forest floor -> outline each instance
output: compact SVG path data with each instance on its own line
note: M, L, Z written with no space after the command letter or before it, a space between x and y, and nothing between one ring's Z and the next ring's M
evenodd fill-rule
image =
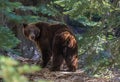
M109 80L111 79L102 78L98 78L90 77L84 74L85 73L81 70L77 70L76 72L52 72L48 70L50 69L47 68L45 68L40 71L32 74L28 74L27 76L31 81L36 82L38 80L44 80L41 82L45 82L43 81L48 82L117 82L115 81L110 80L112 81ZM120 82L120 81L116 81L119 82Z
M31 74L25 74L25 75L29 80L33 82L37 82L39 80L43 80L40 82L120 82L120 70L116 69L114 69L111 71L111 75L109 75L108 76L108 77L112 76L110 77L112 78L106 78L107 75L103 77L104 78L100 77L90 77L89 75L85 74L85 72L81 69L79 69L75 72L61 72L63 71L52 72L48 69L50 65L48 63L48 68L43 68L39 71ZM23 58L19 57L16 57L18 58L14 58L21 61L22 60L21 64L22 63L25 64L23 63L31 64L35 64L34 62L28 59Z
M111 72L111 74L106 74L105 76L99 77L90 76L86 74L85 73L82 69L79 69L75 72L64 72L62 71L52 72L47 68L43 68L39 71L31 74L26 75L29 79L30 81L37 82L39 80L43 80L40 82L120 82L120 70L116 69L113 69Z

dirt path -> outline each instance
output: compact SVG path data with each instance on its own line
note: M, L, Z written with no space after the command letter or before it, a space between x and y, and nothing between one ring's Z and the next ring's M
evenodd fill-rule
M30 80L34 81L34 82L40 79L44 80L48 80L46 81L50 82L48 81L53 82L112 82L108 79L102 78L98 78L88 77L87 74L86 76L82 70L78 70L75 72L51 72L46 68L44 69L42 69L42 70L38 72L27 76L29 79L30 77Z

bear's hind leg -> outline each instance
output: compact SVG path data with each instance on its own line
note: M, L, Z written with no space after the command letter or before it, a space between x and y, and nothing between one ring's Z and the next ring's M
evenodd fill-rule
M67 49L67 51L65 55L66 55L65 58L66 63L68 67L68 71L70 71L75 72L78 66L78 57L77 52L71 49Z
M63 63L63 58L61 54L55 54L54 52L53 59L53 63L51 71L60 71L61 64Z

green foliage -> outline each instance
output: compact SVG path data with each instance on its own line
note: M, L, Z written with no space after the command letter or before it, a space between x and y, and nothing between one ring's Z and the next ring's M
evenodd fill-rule
M96 14L101 17L104 18L105 18L108 13L110 16L110 13L120 11L120 10L119 6L114 6L113 2L112 4L109 0L73 0L75 1L71 0L56 0L55 3L63 7L64 8L64 12L62 13L70 15L72 18L77 20L86 25L90 25L94 26L93 25L95 26L96 24L94 25L93 21L92 23L91 21L95 14ZM118 3L114 5L119 5L118 4L120 2L117 1L115 2ZM86 16L86 14L89 14L89 16ZM86 21L81 21L81 19L84 20ZM100 21L103 22L103 21L104 20ZM97 23L100 24L102 23ZM110 19L109 21L111 21Z
M24 22L28 22L28 23L37 21L42 20L39 18L42 18L38 16L41 12L43 15L52 16L58 15L58 11L56 9L49 5L45 4L40 4L37 6L32 7L34 6L25 6L23 5L19 2L11 2L8 0L3 0L5 1L1 0L0 3L1 7L0 5L0 12L1 10L0 14L1 13L10 21L12 21L18 24L19 22L20 24L22 20L22 24ZM24 13L19 15L17 12L17 14L13 11L15 10L18 10L19 11ZM30 14L33 13L34 13L34 15ZM28 13L25 14L26 11Z
M10 58L8 58L1 56L0 59L0 75L3 79L5 82L28 82L28 79L22 74L28 73L32 73L39 70L40 68L38 66L34 66L24 65L20 66L20 64L16 61Z
M110 6L112 6L108 0L73 0L75 1L71 0L58 0L54 3L61 5L60 6L64 7L65 10L67 10L63 13L68 14L71 16L76 18L82 15L84 16L84 14L90 12L91 16L93 13L103 14L107 12L112 11L112 7Z
M37 8L38 12L39 12L46 15L51 16L57 16L55 15L59 14L57 10L52 7L51 5L41 4L42 5L38 6L38 10Z
M83 54L87 54L86 60L84 61L85 63L85 69L88 73L93 74L99 72L103 69L105 69L109 67L113 67L116 65L120 65L120 63L118 62L120 59L119 55L120 53L120 49L119 42L120 42L119 38L116 38L112 32L113 32L113 28L118 28L120 25L120 18L118 14L120 14L120 7L119 5L120 1L118 0L113 1L113 2L110 0L55 0L55 2L53 3L60 5L62 8L63 6L64 12L62 13L69 15L72 19L76 20L86 26L89 26L89 30L83 35L82 34L82 39L80 35L78 38L80 37L81 38L77 40L79 41L79 53L85 55Z
M17 39L9 28L0 26L0 38L1 36L0 41L0 48L3 49L1 48L5 49L9 49L15 47L20 41Z
M22 5L20 2L9 2L9 0L0 0L0 6L1 4L0 9L7 9L4 11L13 12L11 11L15 8L17 8Z
M20 2L9 2L9 0L1 0L0 3L1 6L0 7L1 14L4 14L9 20L12 19L10 20L20 21L21 19L21 17L17 15L16 16L13 12L15 8L17 8L22 5ZM3 21L4 21L4 20L3 19Z

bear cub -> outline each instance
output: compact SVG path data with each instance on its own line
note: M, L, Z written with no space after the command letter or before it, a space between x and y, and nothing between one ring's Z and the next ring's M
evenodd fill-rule
M36 44L36 45L41 52L42 54L43 64L42 62L42 67L45 67L51 58L52 55L53 57L52 62L52 66L51 70L54 71L60 71L60 67L64 60L65 60L66 63L68 68L68 71L74 71L72 72L76 71L76 70L78 66L78 45L75 37L71 30L68 26L61 24L51 24L43 22L37 22L39 23L23 24L23 29L22 27L23 33L25 36L27 38Z

